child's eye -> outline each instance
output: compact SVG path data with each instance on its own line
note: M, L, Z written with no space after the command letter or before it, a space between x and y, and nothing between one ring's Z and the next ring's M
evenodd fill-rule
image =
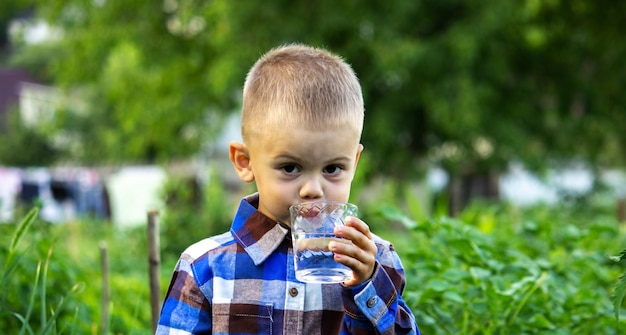
M281 166L282 171L288 174L295 174L300 172L300 168L296 165L292 164L289 164Z
M341 166L337 165L329 165L325 167L323 171L325 174L334 175L335 175L339 174L342 170Z

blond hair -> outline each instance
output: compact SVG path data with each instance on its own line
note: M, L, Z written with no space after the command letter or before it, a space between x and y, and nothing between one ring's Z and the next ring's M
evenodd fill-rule
M245 142L252 134L261 134L271 127L281 127L296 124L301 124L313 130L323 129L330 126L345 126L354 130L359 139L363 128L364 107L361 89L358 79L351 67L341 58L325 50L298 44L291 44L274 48L260 58L250 70L246 78L243 91L242 124L242 135Z

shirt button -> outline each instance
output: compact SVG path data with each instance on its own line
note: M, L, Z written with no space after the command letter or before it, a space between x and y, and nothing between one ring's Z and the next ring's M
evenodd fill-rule
M377 299L375 298L377 297L373 297L369 299L368 299L366 304L368 308L372 308L375 304Z
M291 297L296 297L298 294L298 289L294 287L292 287L291 289L290 287L289 293Z

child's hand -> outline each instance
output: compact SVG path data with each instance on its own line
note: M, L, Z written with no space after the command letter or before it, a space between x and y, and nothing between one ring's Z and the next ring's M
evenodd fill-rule
M372 235L367 224L358 218L354 217L347 217L345 220L345 226L339 226L335 228L334 232L336 236L344 238L351 241L353 243L343 243L335 241L329 243L329 248L334 254L334 260L351 268L353 272L353 278L344 282L344 285L351 286L357 285L362 283L369 279L373 275L377 250L376 246L372 239Z

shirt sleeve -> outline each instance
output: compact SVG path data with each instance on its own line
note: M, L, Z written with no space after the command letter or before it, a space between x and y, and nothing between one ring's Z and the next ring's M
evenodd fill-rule
M376 269L371 279L359 285L352 287L345 287L342 292L345 311L344 321L342 325L341 335L376 334L420 334L414 315L402 298L406 282L404 270L399 257L390 243L385 241L381 242L377 241L378 251Z
M157 329L155 334L159 335L172 334L211 334L211 308L208 300L200 289L195 278L192 266L188 260L183 256L179 260L174 271L170 284L163 303Z

